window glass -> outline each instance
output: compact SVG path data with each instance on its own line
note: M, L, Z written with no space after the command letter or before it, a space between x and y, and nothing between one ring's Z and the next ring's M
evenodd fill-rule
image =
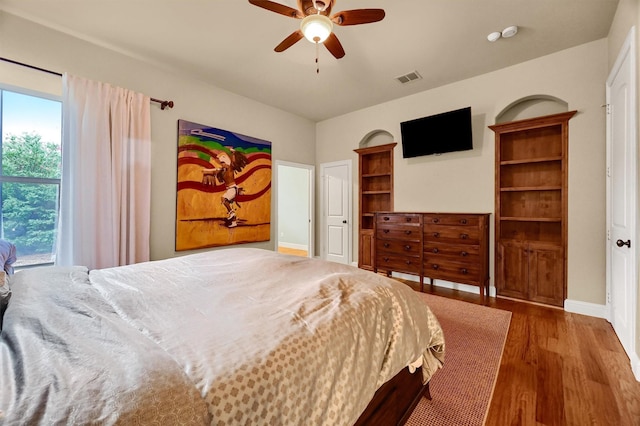
M61 161L61 102L37 96L6 90L0 90L0 105L2 114L0 125L2 136L2 143L0 167L1 237L15 244L17 249L17 261L14 266L26 266L52 262L54 257L55 234L59 207L59 196Z

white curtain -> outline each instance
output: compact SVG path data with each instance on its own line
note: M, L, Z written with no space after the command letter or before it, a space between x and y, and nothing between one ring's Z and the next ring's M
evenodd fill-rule
M150 128L150 97L125 89L71 75L65 73L63 77L63 129L60 213L56 253L56 264L62 266L83 265L92 269L124 265L149 260L151 143Z

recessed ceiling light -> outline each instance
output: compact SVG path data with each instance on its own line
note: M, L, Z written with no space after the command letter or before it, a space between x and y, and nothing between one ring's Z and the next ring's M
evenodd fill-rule
M502 37L507 38L514 36L518 31L518 27L516 26L510 26L506 28L501 32Z
M501 32L499 32L495 31L497 32L493 32L488 35L487 38L490 42L494 42L498 40L501 36L502 35Z

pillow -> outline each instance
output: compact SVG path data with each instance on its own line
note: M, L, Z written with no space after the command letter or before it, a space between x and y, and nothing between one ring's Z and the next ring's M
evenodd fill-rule
M0 271L0 330L2 330L3 316L7 308L9 301L11 297L11 291L8 284L8 274L4 271Z
M15 245L5 240L0 239L0 267L9 274L13 274L13 267L11 266L16 260L16 249ZM0 285L5 283L4 281L0 281Z

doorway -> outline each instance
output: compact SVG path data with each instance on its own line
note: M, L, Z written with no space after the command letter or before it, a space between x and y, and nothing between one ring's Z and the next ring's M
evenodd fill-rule
M637 112L636 55L635 26L630 31L606 82L607 134L607 170L606 174L607 192L607 251L606 255L607 283L607 304L611 323L632 364L636 378L640 380L640 362L636 353L637 289L638 284L637 257L637 189Z
M315 166L281 161L276 161L276 197L277 201L276 226L276 251L304 257L314 257L314 222L313 218L314 206L314 187Z

